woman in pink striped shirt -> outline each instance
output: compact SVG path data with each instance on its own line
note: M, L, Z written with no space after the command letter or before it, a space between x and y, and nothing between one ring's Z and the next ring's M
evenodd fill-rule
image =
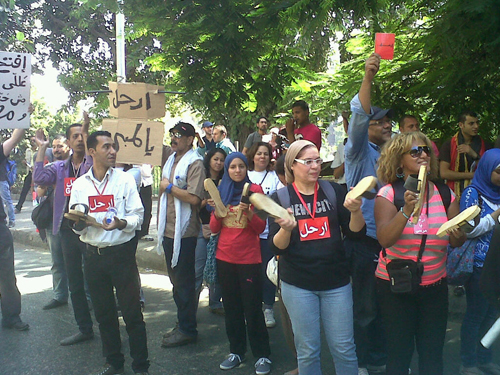
M459 205L454 195L446 185L435 182L437 175L437 161L429 139L421 132L413 132L398 135L389 141L382 151L379 161L378 175L379 179L388 183L379 191L375 204L375 216L378 239L383 248L376 272L377 282L377 291L386 333L388 357L386 375L407 375L416 342L419 359L419 373L427 375L443 375L442 356L447 323L448 301L445 264L447 245L458 246L464 242L465 237L461 230L456 230L444 237L438 237L436 233L442 224L459 213ZM395 259L408 259L417 262L419 250L423 244L424 248L421 258L423 272L420 285L414 293L394 293L391 289L391 285L386 266ZM418 175L421 165L427 165L428 174L426 188L420 194L425 194L419 222L412 225L412 214L419 195L402 187L409 175Z

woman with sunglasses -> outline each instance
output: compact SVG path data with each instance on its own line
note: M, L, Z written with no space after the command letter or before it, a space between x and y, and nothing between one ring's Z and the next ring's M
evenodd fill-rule
M420 132L398 134L383 147L379 160L378 179L389 183L378 192L375 204L375 219L377 227L377 238L383 248L376 271L378 296L387 340L387 375L407 375L416 341L419 358L419 374L432 375L443 375L443 349L446 330L448 309L448 292L446 280L446 263L447 245L459 246L466 240L462 230L455 230L444 237L438 237L436 233L442 224L459 213L459 205L453 193L443 183L439 188L434 181L437 177L437 161L428 138ZM417 291L413 293L396 293L392 291L386 266L396 259L417 260L421 246L424 250L421 256L423 272ZM411 190L406 190L402 185L410 175L417 175L422 165L428 166L427 186L419 192L424 195L421 214L417 224L412 224L412 214L419 195ZM400 184L401 190L396 187Z
M244 361L248 334L251 349L254 356L258 359L255 365L255 371L257 375L269 374L271 362L268 358L270 354L269 338L262 309L262 277L259 235L266 227L266 222L255 214L250 204L241 202L242 192L245 184L250 182L247 172L248 168L247 158L241 153L233 151L225 160L223 177L218 187L223 205L228 207L228 213L226 217L220 219L214 211L210 220L210 228L213 233L220 233L217 246L216 255L218 279L221 287L225 313L226 332L230 343L230 354L220 365L221 370L230 370L240 365ZM253 183L250 188L251 192L263 193L262 187ZM241 219L238 221L238 211L242 211Z
M481 208L480 221L471 232L466 235L470 239L474 239L474 265L472 275L465 284L467 307L461 327L461 349L460 353L462 364L460 375L495 374L500 374L500 366L492 362L492 350L486 348L480 344L480 340L493 324L498 316L498 310L494 305L490 304L480 290L479 283L485 259L490 247L494 227L500 214L500 149L491 149L483 154L479 162L471 184L463 191L460 202L460 209L464 210L473 205L477 205Z
M202 290L203 274L207 258L207 246L211 233L209 226L211 209L207 204L208 199L204 199L201 203L201 207L199 212L199 216L202 224L202 227L198 236L195 252L195 272L196 276L195 283L198 300ZM212 148L206 154L203 161L207 178L211 178L215 185L218 185L224 172L224 162L227 155L223 149L219 148ZM209 311L214 314L224 316L224 309L221 300L220 284L209 284Z
M343 245L343 235L354 236L365 229L365 222L361 210L361 200L345 199L345 192L338 184L326 181L318 183L322 160L316 146L308 141L300 140L292 143L285 157L285 172L288 185L273 195L274 200L290 210L296 220L280 219L270 220L269 244L274 252L280 255L279 266L281 285L281 295L291 320L297 354L299 375L321 374L320 351L321 347L320 328L322 322L330 351L334 359L336 373L344 375L358 375L358 367L353 334L353 309L352 292L348 270L348 264ZM290 201L282 203L279 197L285 192L285 188Z
M270 144L265 142L257 142L251 146L247 153L249 164L249 171L248 175L251 182L262 187L265 195L272 195L278 188L280 181L276 173L271 170L271 166L272 148ZM269 232L266 220L266 229L260 235L260 245L262 258L263 278L263 305L265 321L267 327L272 328L276 326L273 307L275 302L276 286L266 277L266 270L267 264L274 255L270 249L268 243L268 236Z

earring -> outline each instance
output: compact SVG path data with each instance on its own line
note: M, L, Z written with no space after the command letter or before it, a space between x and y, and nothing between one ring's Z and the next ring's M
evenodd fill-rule
M398 167L396 170L396 177L400 179L404 178L404 172L402 167Z

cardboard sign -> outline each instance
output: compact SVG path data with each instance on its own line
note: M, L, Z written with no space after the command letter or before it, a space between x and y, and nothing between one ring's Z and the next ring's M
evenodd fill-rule
M375 40L375 53L379 54L382 59L391 60L393 59L394 55L395 34L391 33L376 33Z
M4 129L19 128L27 129L30 125L30 117L28 111L30 103L30 88L31 66L31 54L0 52L0 128Z
M109 82L109 89L112 91L109 95L110 111L110 115L118 118L139 119L150 119L163 118L165 114L166 99L164 93L157 93L158 90L164 90L164 87L142 83L125 83Z
M104 119L102 125L102 129L110 132L114 140L117 151L117 162L129 164L142 164L161 165L164 131L164 124L160 122L142 120L122 119Z

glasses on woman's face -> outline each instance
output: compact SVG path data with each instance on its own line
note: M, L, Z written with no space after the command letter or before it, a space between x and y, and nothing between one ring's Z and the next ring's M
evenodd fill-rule
M316 159L295 159L295 161L304 165L308 167L310 167L314 164L317 165L321 165L323 162L324 161L320 158Z
M423 145L421 146L417 146L412 148L408 151L405 153L408 153L412 158L416 158L421 156L423 151L424 152L425 152L427 156L430 156L430 148L427 146Z

